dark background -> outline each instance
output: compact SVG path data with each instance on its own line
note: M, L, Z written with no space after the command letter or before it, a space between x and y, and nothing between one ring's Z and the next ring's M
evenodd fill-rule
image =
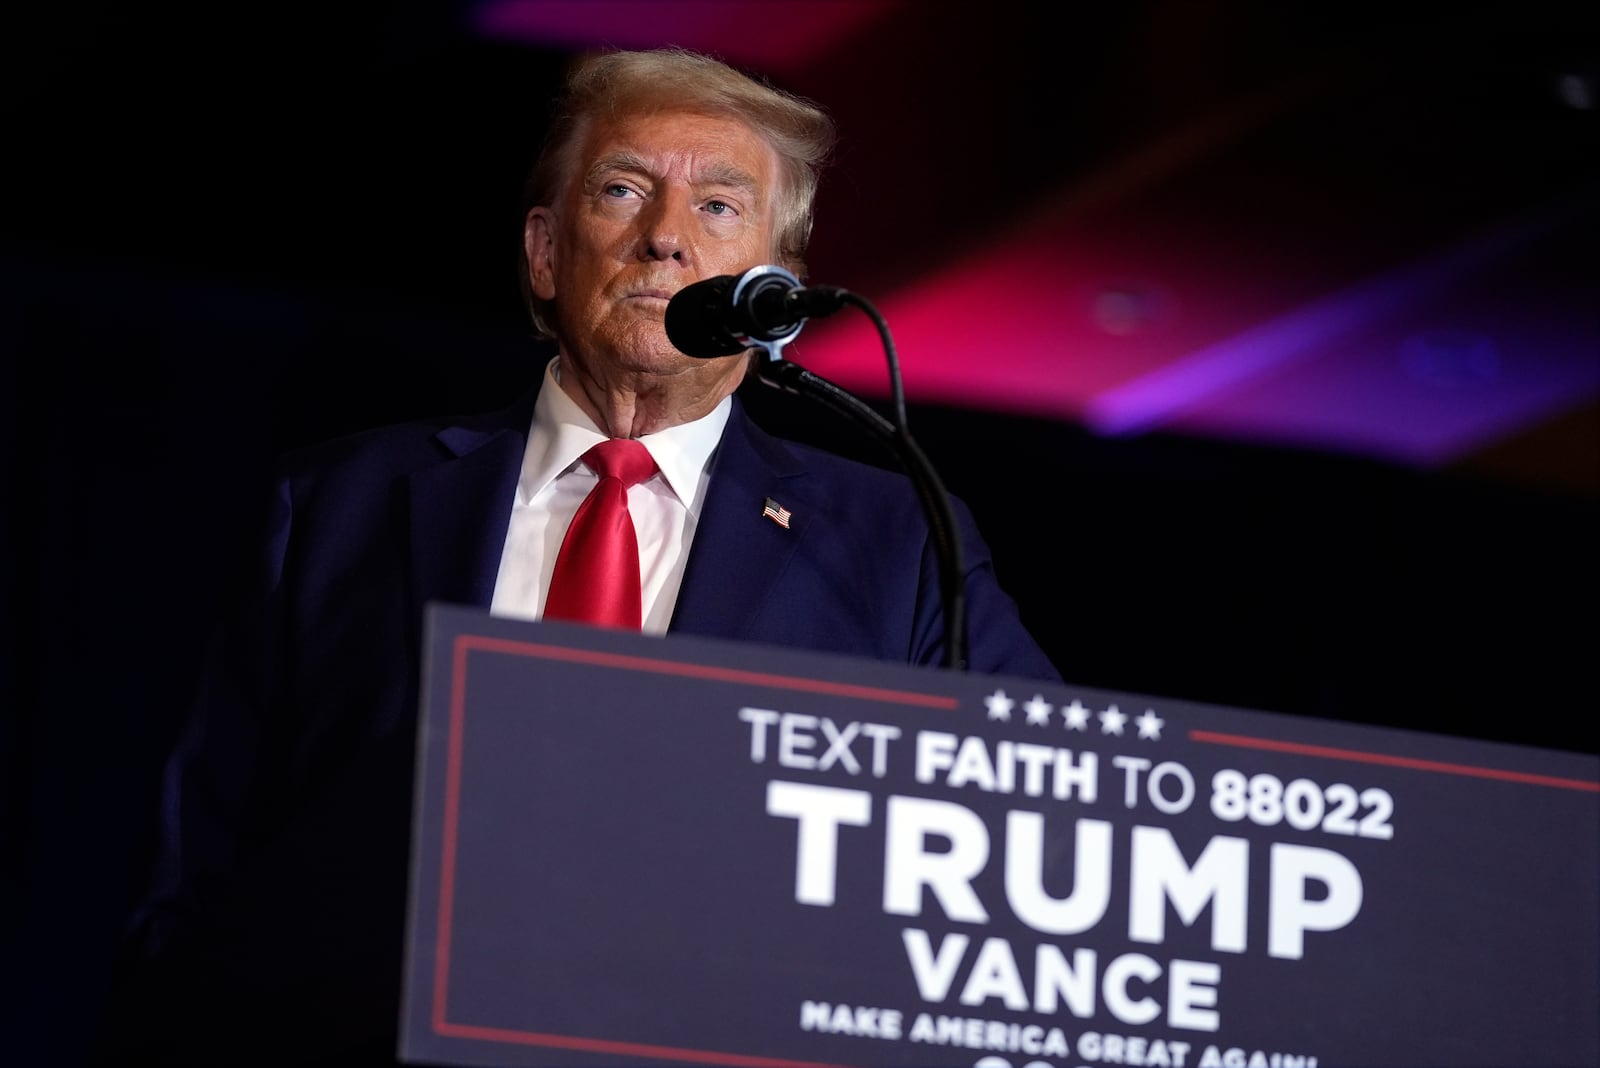
M126 5L88 1L5 15L0 333L6 365L7 647L1 778L12 950L5 953L24 1064L72 1063L93 1017L110 943L149 847L159 769L228 559L254 519L253 478L279 449L402 417L493 406L531 380L540 364L516 291L520 182L541 134L544 103L582 42L497 39L473 31L468 8L447 3ZM1516 743L1594 752L1600 432L1591 364L1573 394L1472 449L1429 463L1168 426L1135 436L1100 436L1072 417L911 399L911 428L950 489L970 502L1028 622L1071 683ZM882 20L806 58L771 64L776 79L834 110L846 137L821 197L811 276L877 298L910 289L927 266L958 261L1013 224L1006 213L1098 168L1218 101L1316 62L1357 88L1317 94L1216 167L1172 175L1149 200L1239 233L1264 212L1279 238L1313 250L1322 234L1358 235L1371 259L1393 246L1395 261L1519 209L1576 201L1581 208L1531 260L1549 317L1595 332L1596 18L1537 3L1493 5L1451 22L1381 7L1245 4L1064 5L1048 24L1020 5L884 4ZM872 458L875 447L835 417L757 395L751 400L775 426ZM1312 148L1325 145L1363 181L1364 204L1293 183L1327 170ZM1557 109L1532 90L1566 74L1591 102ZM1004 350L969 354L976 382L1008 358ZM645 42L601 21L588 44Z

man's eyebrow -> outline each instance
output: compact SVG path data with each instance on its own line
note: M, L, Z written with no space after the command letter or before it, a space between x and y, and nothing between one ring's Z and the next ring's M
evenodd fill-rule
M614 152L598 158L584 174L584 188L591 188L606 174L620 171L637 174L648 174L648 168L642 158L632 152Z
M727 186L754 193L759 191L759 183L755 177L746 171L730 164L719 164L711 167L697 176L696 185Z
M611 153L597 159L585 174L584 188L592 190L607 174L624 173L648 176L653 172L642 157L632 152L620 151ZM699 186L719 186L733 188L753 194L759 192L759 183L756 177L745 170L729 163L715 163L696 175L694 185Z

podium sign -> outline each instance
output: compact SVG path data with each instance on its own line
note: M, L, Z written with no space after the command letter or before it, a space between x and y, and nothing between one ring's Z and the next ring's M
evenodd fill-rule
M1195 1066L1592 1065L1600 1062L1600 757L735 643L513 621L437 604L430 608L401 1058L443 1065L703 1064L741 1066Z

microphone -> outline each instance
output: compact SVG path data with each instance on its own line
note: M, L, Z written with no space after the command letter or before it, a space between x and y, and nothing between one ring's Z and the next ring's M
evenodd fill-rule
M741 274L712 277L686 286L670 299L663 319L667 336L674 346L691 357L710 358L736 354L759 344L772 354L797 335L806 320L830 314L843 306L849 292L836 287L804 287L795 275L780 266L766 265L749 268Z
M730 356L758 346L766 351L767 360L755 362L756 379L783 392L810 397L855 420L883 439L900 459L912 481L928 521L938 560L946 630L947 667L967 668L964 575L959 530L951 500L932 465L913 440L906 426L904 399L893 341L886 323L871 302L840 287L804 287L795 275L779 266L765 265L748 269L741 274L712 277L687 285L670 299L664 315L664 329L671 343L688 356L702 358ZM896 418L892 421L846 390L781 357L781 348L797 335L807 319L833 313L849 302L871 316L883 341L888 362Z

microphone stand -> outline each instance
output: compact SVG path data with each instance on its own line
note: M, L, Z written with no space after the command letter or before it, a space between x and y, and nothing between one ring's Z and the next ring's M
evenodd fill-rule
M885 320L867 300L842 289L830 290L837 302L859 307L873 320L884 346L890 372L895 418L892 422L857 397L837 385L781 357L781 348L798 333L798 326L783 337L772 341L753 339L754 345L765 350L766 360L757 364L755 374L762 383L790 394L809 397L862 424L890 446L914 484L929 525L939 563L946 634L946 666L960 671L967 668L963 566L959 535L950 499L937 473L911 435L907 425L903 390L894 344Z

